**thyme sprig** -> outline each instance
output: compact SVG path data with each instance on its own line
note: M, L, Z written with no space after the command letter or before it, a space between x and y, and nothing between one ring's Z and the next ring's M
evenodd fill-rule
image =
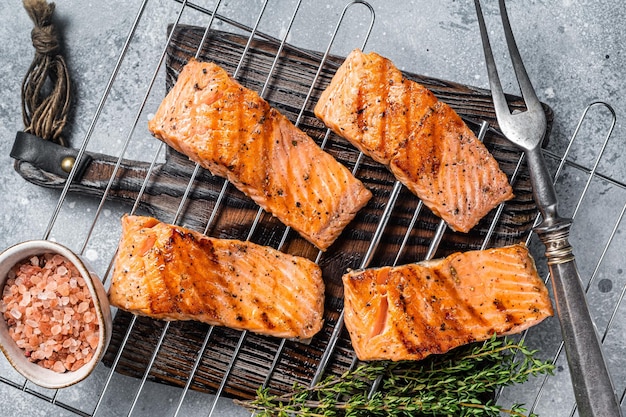
M237 402L255 412L258 417L342 417L389 416L394 417L419 416L499 416L503 413L516 417L526 417L527 410L520 404L515 404L507 409L494 403L493 394L498 388L525 382L529 377L553 372L554 366L548 361L542 361L535 358L536 351L529 350L522 342L495 336L486 341L460 348L446 354L433 356L422 361L389 362L383 361L365 363L339 376L333 374L312 387L295 384L292 392L282 395L273 395L268 388L259 388L256 399ZM378 390L370 395L371 386L378 379L380 383Z

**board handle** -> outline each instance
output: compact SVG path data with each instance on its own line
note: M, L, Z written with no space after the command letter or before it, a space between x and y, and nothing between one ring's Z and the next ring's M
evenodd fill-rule
M89 152L84 152L78 163L69 191L102 199L106 191L106 199L119 201L132 205L138 202L140 207L156 217L166 218L175 212L188 185L194 165L184 156L167 147L166 154L166 162L157 164L150 170L150 163L126 159L121 160L116 172L118 158L104 154ZM18 132L10 156L15 160L14 169L27 181L36 185L53 189L61 189L65 187L68 175L76 161L78 150L51 142L25 132ZM189 197L195 204L215 200L213 187L195 187L194 192ZM143 185L150 174L148 186Z

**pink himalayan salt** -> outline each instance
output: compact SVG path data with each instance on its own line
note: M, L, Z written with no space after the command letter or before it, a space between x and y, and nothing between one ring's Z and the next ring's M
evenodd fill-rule
M9 328L9 333L30 361L57 372L75 371L91 359L99 341L99 326L95 320L96 312L89 290L75 266L59 254L45 254L41 256L34 256L18 264L11 269L0 300L0 313L6 321Z

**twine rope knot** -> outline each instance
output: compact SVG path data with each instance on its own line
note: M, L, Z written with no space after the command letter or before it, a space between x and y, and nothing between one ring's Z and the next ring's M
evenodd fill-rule
M54 3L48 4L46 0L23 0L24 7L35 25L31 32L32 43L35 49L35 56L22 83L22 116L25 127L25 131L44 139L66 146L66 142L62 137L62 131L67 122L71 99L70 79L66 64L61 52L60 44L57 33L52 21L52 17L55 7Z
M31 34L31 40L37 54L52 56L57 55L60 51L60 45L57 36L55 26L50 25L42 27L37 26L32 29Z

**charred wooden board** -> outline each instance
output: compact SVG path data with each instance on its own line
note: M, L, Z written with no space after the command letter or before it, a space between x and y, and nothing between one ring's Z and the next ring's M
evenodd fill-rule
M327 287L324 329L307 344L295 341L285 341L246 333L223 391L235 398L251 398L259 385L267 382L274 391L283 392L291 388L294 382L308 384L315 372L342 309L341 275L349 268L360 268L396 180L387 169L368 158L362 158L355 174L373 191L374 197L320 260ZM213 328L197 322L175 322L170 325L149 372L149 379L182 386L191 378L191 389L214 392L220 385L243 333L225 328ZM305 103L323 54L288 47L283 50L267 86L264 98L293 121L297 121L300 109L304 108L299 126L321 145L327 129L313 114L312 110L320 93L329 83L343 58L329 57L312 89L310 99ZM176 212L195 166L186 157L168 149L165 163L159 165L153 170L143 194L138 197L148 171L148 163L123 160L107 197L134 203L139 197L140 205L158 218L169 219ZM180 223L203 231L214 209L217 214L207 233L216 237L245 239L254 223L259 207L232 186L227 187L225 197L216 208L216 202L225 181L201 169L195 180ZM413 228L408 230L419 200L406 189L402 189L380 243L368 266L389 265L397 259L400 264L424 259L440 220L425 208L421 210ZM406 72L407 77L426 85L442 100L450 104L476 131L483 120L492 126L483 140L510 178L518 164L520 152L499 134L489 91ZM104 361L108 365L116 363L115 371L142 378L148 365L149 352L155 351L164 326L164 322L117 312L112 340ZM536 214L528 176L524 169L513 181L515 198L505 204L488 245L499 246L520 242L529 231ZM245 86L257 91L262 91L276 54L277 45L268 41L257 40L252 43L236 78ZM232 73L238 65L248 38L212 30L200 49L200 58L214 62ZM166 72L167 88L171 87L184 64L196 53L204 32L202 28L180 26L175 28L168 49ZM71 191L100 196L106 188L117 160L110 156L92 154L93 160L82 177L70 186ZM495 213L491 213L467 235L446 231L435 256L445 256L455 251L477 249L482 245ZM257 243L278 247L286 228L270 215L263 213L251 239ZM352 170L359 159L359 153L343 139L331 133L324 149ZM341 336L326 371L339 374L347 369L353 357L348 336L345 331ZM66 181L26 163L17 162L16 169L29 181L48 187L62 187ZM319 251L295 233L289 231L283 251L315 259ZM511 108L523 108L523 102L517 97L510 97ZM196 373L191 371L199 354L201 358ZM552 113L546 105L547 120L552 124ZM406 246L397 254L408 231ZM206 338L208 347L200 351Z

